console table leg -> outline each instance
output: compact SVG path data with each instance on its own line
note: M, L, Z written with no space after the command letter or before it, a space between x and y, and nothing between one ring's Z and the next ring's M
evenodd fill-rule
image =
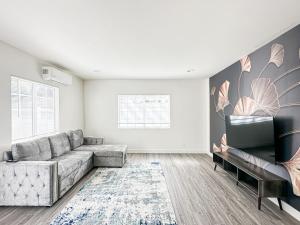
M214 171L216 171L217 165L218 164L215 164Z
M258 197L258 210L261 210L261 197Z
M277 198L280 210L283 210L282 207L281 199L279 198Z

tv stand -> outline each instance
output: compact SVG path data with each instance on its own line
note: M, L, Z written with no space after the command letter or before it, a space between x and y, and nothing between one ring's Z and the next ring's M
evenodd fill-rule
M285 196L286 192L287 182L286 180L276 175L271 173L266 170L246 161L235 155L228 152L217 152L213 154L213 162L215 163L214 170L216 170L218 166L224 169L236 182L236 186L241 186L247 189L256 195L257 199L257 204L259 211L261 208L261 199L264 197L276 197L278 201L279 207L282 211L281 197Z

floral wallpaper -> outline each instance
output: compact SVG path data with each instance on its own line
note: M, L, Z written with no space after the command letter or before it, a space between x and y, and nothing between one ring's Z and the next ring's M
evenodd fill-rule
M290 186L288 191L288 195L285 201L300 211L300 100L300 24L273 41L252 53L243 57L237 62L210 78L210 102L211 152L218 152L229 151L290 181ZM225 115L265 115L274 117L276 140L276 161L279 162L275 165L236 149L231 149L227 144L225 130Z

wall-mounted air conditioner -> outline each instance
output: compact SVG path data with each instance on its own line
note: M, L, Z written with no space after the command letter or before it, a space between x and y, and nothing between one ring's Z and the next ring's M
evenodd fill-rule
M68 74L53 67L48 66L44 66L43 68L42 66L42 78L45 80L49 81L53 81L66 85L72 85L72 76Z

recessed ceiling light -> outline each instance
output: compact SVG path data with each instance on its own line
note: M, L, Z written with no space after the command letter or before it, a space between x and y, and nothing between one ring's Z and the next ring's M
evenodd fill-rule
M195 72L195 69L188 69L187 72L190 73L191 72Z

